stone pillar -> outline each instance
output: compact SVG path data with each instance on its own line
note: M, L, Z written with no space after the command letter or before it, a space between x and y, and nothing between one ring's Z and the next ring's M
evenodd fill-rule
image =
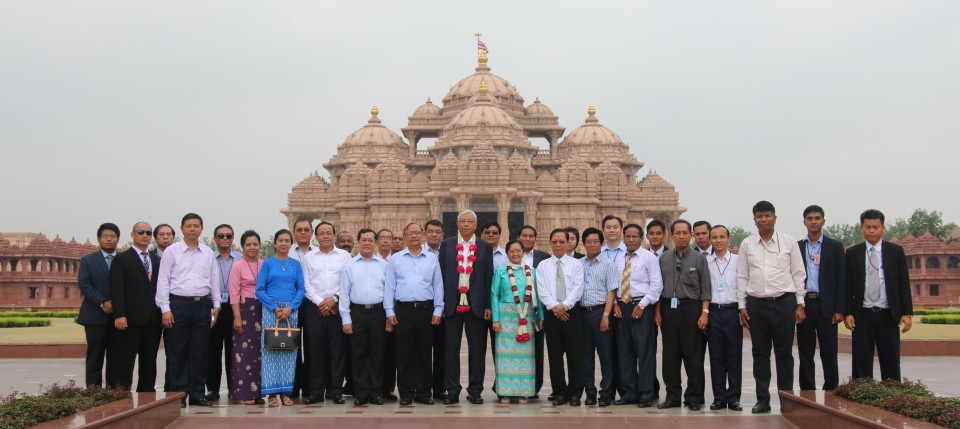
M433 219L442 220L442 198L432 198L429 200L430 208L430 218Z
M503 245L509 240L509 230L508 215L511 203L511 198L505 195L501 195L497 200L498 216L498 222L501 226L500 244Z
M524 200L525 206L525 224L533 226L536 228L537 215L536 217L537 205L537 199L533 198L527 198Z
M560 137L560 133L556 131L551 131L549 134L550 140L549 138L550 146L550 156L551 160L557 160L557 145Z
M457 199L456 200L458 213L470 208L471 198L470 194L462 193L457 195Z
M416 131L406 131L405 135L408 141L409 149L409 155L412 160L416 157L417 147L417 135Z

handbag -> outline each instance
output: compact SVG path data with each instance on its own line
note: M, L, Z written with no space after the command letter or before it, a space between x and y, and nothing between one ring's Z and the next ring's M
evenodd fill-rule
M264 345L267 349L280 350L296 350L301 340L301 328L291 328L289 320L285 320L287 327L283 328L279 327L279 319L274 327L268 327L264 329Z

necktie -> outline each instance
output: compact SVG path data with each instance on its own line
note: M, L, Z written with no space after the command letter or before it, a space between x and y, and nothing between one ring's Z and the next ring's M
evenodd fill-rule
M703 251L701 252L703 256L708 256L708 252L707 251Z
M870 266L868 269L868 296L870 300L875 302L880 299L880 289L879 262L876 248L871 246L869 253L869 260Z
M561 302L564 301L567 295L566 291L564 275L561 262L558 260L556 271L557 272L556 283L556 294L557 300Z
M632 297L630 287L630 279L632 256L634 255L628 255L625 266L621 281L621 300L625 303L629 303L632 301Z
M150 274L150 268L147 257L147 252L141 252L143 263L144 268L149 278Z
M108 269L110 269L112 263L113 255L106 255L105 258Z

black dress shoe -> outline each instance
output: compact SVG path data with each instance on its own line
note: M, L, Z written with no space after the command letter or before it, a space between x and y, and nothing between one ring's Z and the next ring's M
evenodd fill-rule
M553 401L553 405L556 406L560 406L565 404L569 401L568 400L567 398L561 395L556 395L555 399Z
M338 395L334 395L332 399L335 404L343 404L346 402L345 401L342 394L336 394Z
M680 404L681 405L679 401L665 401L656 406L659 409L666 409L680 407Z
M548 401L554 401L557 397L558 396L554 393L552 393L547 397Z
M400 399L399 405L402 406L408 406L412 405L412 399L408 398L402 398L404 399Z
M365 399L360 399L358 398L354 400L354 406L362 406L367 404L369 402Z
M712 410L720 410L726 408L726 404L724 402L717 400L719 401L715 401L710 405L709 409Z
M467 399L471 404L478 405L483 404L483 398L479 396L467 395Z
M638 402L635 400L625 399L621 397L621 399L619 399L613 402L614 405L626 405L635 404Z
M588 406L592 406L597 404L597 399L594 397L589 396L583 401L584 405Z
M702 404L689 404L688 407L689 410L694 411L700 411L702 408Z
M459 403L459 398L456 396L450 395L448 395L443 398L443 404L446 405L451 405Z
M756 414L763 413L767 413L771 412L771 408L769 402L765 400L759 400L756 405L752 409L752 413Z
M210 392L205 395L205 399L208 401L214 401L219 400L220 396L218 392Z
M387 393L385 393L381 395L381 399L385 401L394 401L399 400L397 396L391 392Z
M414 398L415 402L426 405L434 405L435 403L432 397L428 396L418 396Z
M612 404L609 398L604 397L600 397L598 403L599 407L606 407Z
M369 399L369 403L376 405L383 405L383 400L381 396L376 396Z
M648 408L653 406L653 402L651 401L638 401L637 404L638 408Z
M570 406L580 406L581 404L581 402L579 398L573 398L568 401L568 402Z
M435 393L434 392L433 397L435 400L441 400L446 398L446 395L443 393Z
M728 409L735 411L742 411L742 407L741 403L737 401L738 402L732 402L728 404Z
M212 406L211 402L205 399L201 399L195 400L192 399L188 401L191 406L202 406L207 407Z
M309 404L320 403L324 402L324 398L322 394L315 394L313 395L307 396L304 400L303 398L303 403L309 405Z

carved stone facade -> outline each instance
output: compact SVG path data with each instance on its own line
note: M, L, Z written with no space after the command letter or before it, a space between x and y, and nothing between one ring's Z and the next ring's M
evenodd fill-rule
M44 309L77 309L83 300L78 287L78 269L82 256L97 250L96 246L88 242L81 244L73 240L65 242L58 235L52 242L42 234L28 233L0 233L0 306L3 310Z
M481 52L475 72L452 86L440 107L430 100L416 109L402 130L403 138L380 123L376 105L367 124L348 136L324 167L329 173L329 182L315 172L295 186L288 195L288 207L281 210L290 225L300 216L329 221L340 229L354 232L363 227L399 229L411 222L422 224L431 218L444 220L448 232L453 230L449 220L460 210L469 208L479 212L481 220L496 219L503 227L503 241L515 235L521 224L532 224L541 232L537 238L541 246L548 242L547 232L557 227L575 226L580 229L597 225L606 214L620 215L626 222L643 224L653 217L669 224L687 210L679 205L679 195L673 185L651 170L639 183L636 176L643 166L617 134L600 124L592 105L583 124L561 140L565 130L550 109L538 99L526 107L517 89L506 80L491 73L485 52ZM421 150L416 146L423 138L437 138L434 146ZM529 139L545 138L551 149L542 150Z
M917 238L910 235L901 240L894 239L890 241L902 245L908 263L912 297L915 308L934 308L955 307L960 305L960 240L947 244L940 241L928 231L924 234Z

